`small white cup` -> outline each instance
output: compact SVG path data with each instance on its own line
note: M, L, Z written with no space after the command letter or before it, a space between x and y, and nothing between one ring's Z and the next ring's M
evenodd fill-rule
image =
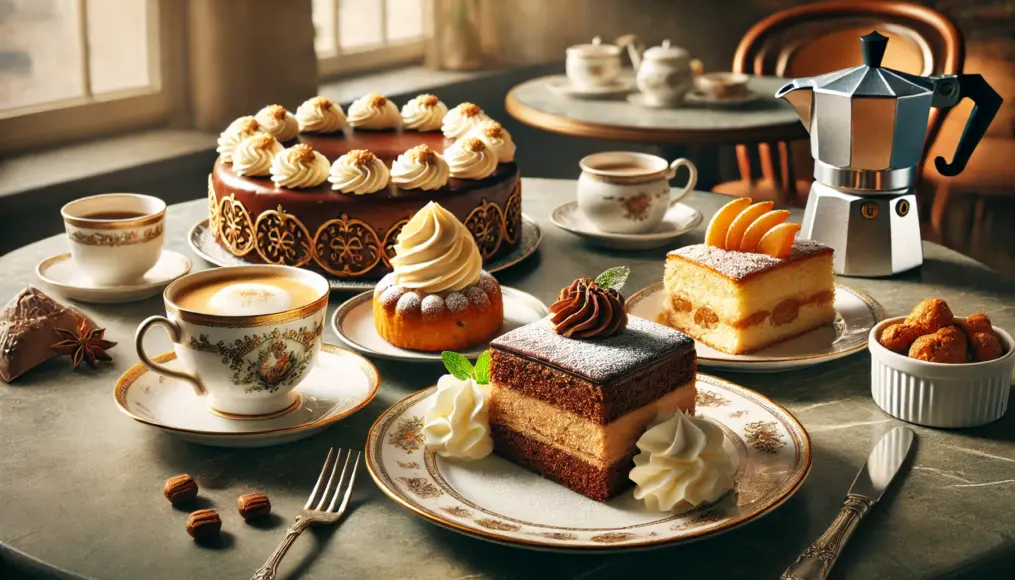
M691 161L681 158L669 163L661 157L637 152L603 152L587 156L580 161L582 172L578 180L577 193L577 206L594 226L604 232L622 234L634 234L650 232L661 223L669 207L692 190L697 183L697 169ZM679 167L686 167L690 173L688 183L679 190L671 190L669 183Z
M298 402L294 390L314 366L320 350L330 288L325 277L310 271L286 266L238 266L207 270L183 276L169 285L163 293L167 316L152 316L139 325L135 338L135 349L142 363L159 374L191 384L210 409L229 418L261 417L289 410ZM316 299L281 312L259 315L233 315L209 314L182 309L177 303L179 296L193 286L222 280L241 279L253 275L285 276L295 278L316 290ZM184 369L169 368L150 358L143 348L144 335L154 326L164 326L174 344L174 350Z
M621 47L609 44L602 44L600 38L596 36L591 43L572 46L566 49L566 73L571 85L579 89L594 89L616 82L621 72Z
M85 197L66 204L61 210L73 260L80 269L99 286L114 286L135 283L158 262L162 252L166 204L160 199L148 195L125 193L115 193ZM100 219L93 216L110 212L129 212L141 215L126 219Z

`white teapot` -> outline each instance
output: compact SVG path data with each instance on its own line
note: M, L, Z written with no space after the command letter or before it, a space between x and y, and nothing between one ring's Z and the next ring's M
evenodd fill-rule
M694 81L694 76L689 53L684 49L673 46L665 39L660 46L650 48L641 53L638 42L626 42L627 50L637 73L636 79L638 88L644 95L645 99L653 104L663 105L680 103L692 88Z

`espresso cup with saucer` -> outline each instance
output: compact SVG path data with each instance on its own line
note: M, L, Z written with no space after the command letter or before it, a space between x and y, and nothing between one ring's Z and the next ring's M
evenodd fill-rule
M152 196L128 193L114 193L85 197L66 204L61 210L72 258L77 266L98 286L115 286L136 284L158 262L162 252L166 205L164 201Z
M695 80L696 90L707 98L716 101L743 99L750 94L748 83L750 79L749 75L737 73L721 72L701 74Z
M621 48L615 45L603 44L599 37L595 37L591 43L572 46L566 49L566 75L573 87L579 90L592 90L617 83L621 72Z
M330 288L327 280L319 274L287 266L252 265L211 269L183 276L168 286L163 293L167 316L153 316L142 322L135 335L135 348L142 363L158 374L189 383L212 411L228 418L263 418L267 415L282 414L296 408L300 402L294 390L313 367L319 354ZM142 345L145 334L155 326L163 326L168 332L184 370L172 369L150 358Z
M604 232L620 234L635 234L651 232L659 226L671 204L682 198L693 189L697 181L697 169L691 161L681 158L670 163L660 157L640 152L603 152L587 156L580 161L582 172L578 180L577 193L577 203L580 210L596 228ZM689 181L681 189L671 190L669 182L681 166L689 170Z

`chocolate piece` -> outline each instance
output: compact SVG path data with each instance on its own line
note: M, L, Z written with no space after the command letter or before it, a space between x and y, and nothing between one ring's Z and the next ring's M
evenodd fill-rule
M97 327L90 319L75 309L62 305L32 286L28 286L12 299L0 312L0 379L8 383L24 373L59 354L50 347L64 339L57 329L77 329L83 320L92 328Z
M554 331L566 337L579 339L606 338L624 330L627 325L627 315L624 309L624 300L620 293L611 288L602 288L590 278L579 278L573 282L571 286L562 290L556 302L550 307L551 321Z
M249 521L264 517L270 514L271 510L271 506L270 501L266 495L262 493L250 493L239 497L237 501L237 507L240 514L245 521Z
M200 541L207 540L218 535L222 526L222 521L216 511L212 509L202 509L194 512L189 516L186 525L186 530L188 534L196 540Z
M175 506L181 505L192 501L197 497L199 489L197 483L187 474L182 474L168 479L164 487L164 494L171 504Z

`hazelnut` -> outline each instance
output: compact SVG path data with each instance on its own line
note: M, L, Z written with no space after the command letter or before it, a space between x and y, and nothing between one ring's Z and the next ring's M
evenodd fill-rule
M267 496L262 493L250 493L240 496L237 500L237 504L238 510L243 519L247 521L267 516L271 511L271 505Z
M195 499L198 493L198 486L194 480L187 474L183 474L167 479L164 489L164 496L175 506L189 502Z
M220 517L214 509L202 509L191 513L186 523L186 529L189 535L198 540L202 540L211 538L219 534L222 524Z

